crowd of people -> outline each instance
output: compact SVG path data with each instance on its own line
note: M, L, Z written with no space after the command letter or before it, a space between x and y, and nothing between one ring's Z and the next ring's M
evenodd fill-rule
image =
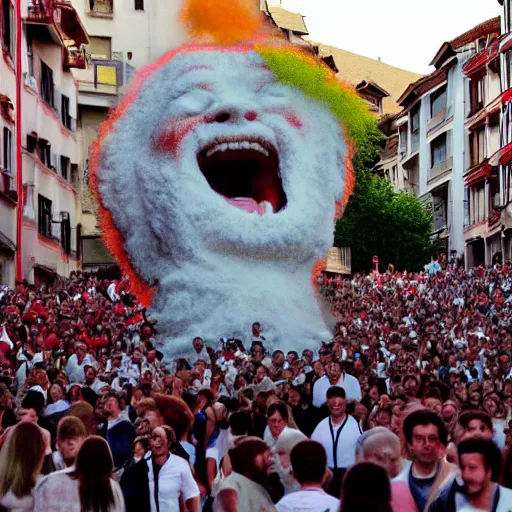
M301 352L283 351L258 322L249 327L246 339L210 338L206 332L191 340L190 357L171 360L158 350L158 326L138 303L126 278L117 281L77 272L54 287L18 283L14 289L0 288L0 508L12 511L93 511L338 512L367 511L398 512L478 511L507 512L512 508L512 268L506 264L465 270L453 264L427 272L359 275L347 279L323 274L318 279L319 294L331 305L337 322L333 338Z

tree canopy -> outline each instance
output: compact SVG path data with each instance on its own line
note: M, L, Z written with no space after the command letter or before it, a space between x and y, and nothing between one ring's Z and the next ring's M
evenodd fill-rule
M432 215L414 195L405 191L395 192L389 181L374 174L370 171L379 158L382 135L376 126L369 129L365 140L359 147L354 159L356 179L355 191L348 204L343 217L336 223L334 246L339 247L350 247L352 254L352 272L367 271L371 269L373 256L378 256L381 269L387 268L388 264L393 264L397 270L408 270L413 271L421 269L429 260L434 251L434 244L431 240L430 235L432 228Z

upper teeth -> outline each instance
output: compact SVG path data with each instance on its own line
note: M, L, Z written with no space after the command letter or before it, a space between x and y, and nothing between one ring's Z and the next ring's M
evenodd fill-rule
M210 148L206 153L207 158L218 152L232 151L243 150L252 150L257 151L261 153L267 157L269 157L269 151L256 142L243 141L241 142L231 142L218 144Z

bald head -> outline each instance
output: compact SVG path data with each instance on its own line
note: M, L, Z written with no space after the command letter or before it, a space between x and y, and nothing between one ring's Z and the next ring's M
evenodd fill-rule
M385 469L391 479L397 476L401 469L400 442L399 437L384 427L377 427L364 433L358 440L356 446L356 462L371 462Z

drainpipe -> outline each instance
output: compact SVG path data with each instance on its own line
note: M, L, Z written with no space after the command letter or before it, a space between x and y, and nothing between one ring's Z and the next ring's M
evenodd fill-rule
M21 8L21 0L15 0L16 41L15 48L16 101L16 138L15 142L16 162L16 171L18 199L17 209L16 234L16 245L17 245L15 266L16 268L16 281L23 281L22 248L23 203L23 186L21 141L22 137L22 110L21 105L22 71L22 31Z

